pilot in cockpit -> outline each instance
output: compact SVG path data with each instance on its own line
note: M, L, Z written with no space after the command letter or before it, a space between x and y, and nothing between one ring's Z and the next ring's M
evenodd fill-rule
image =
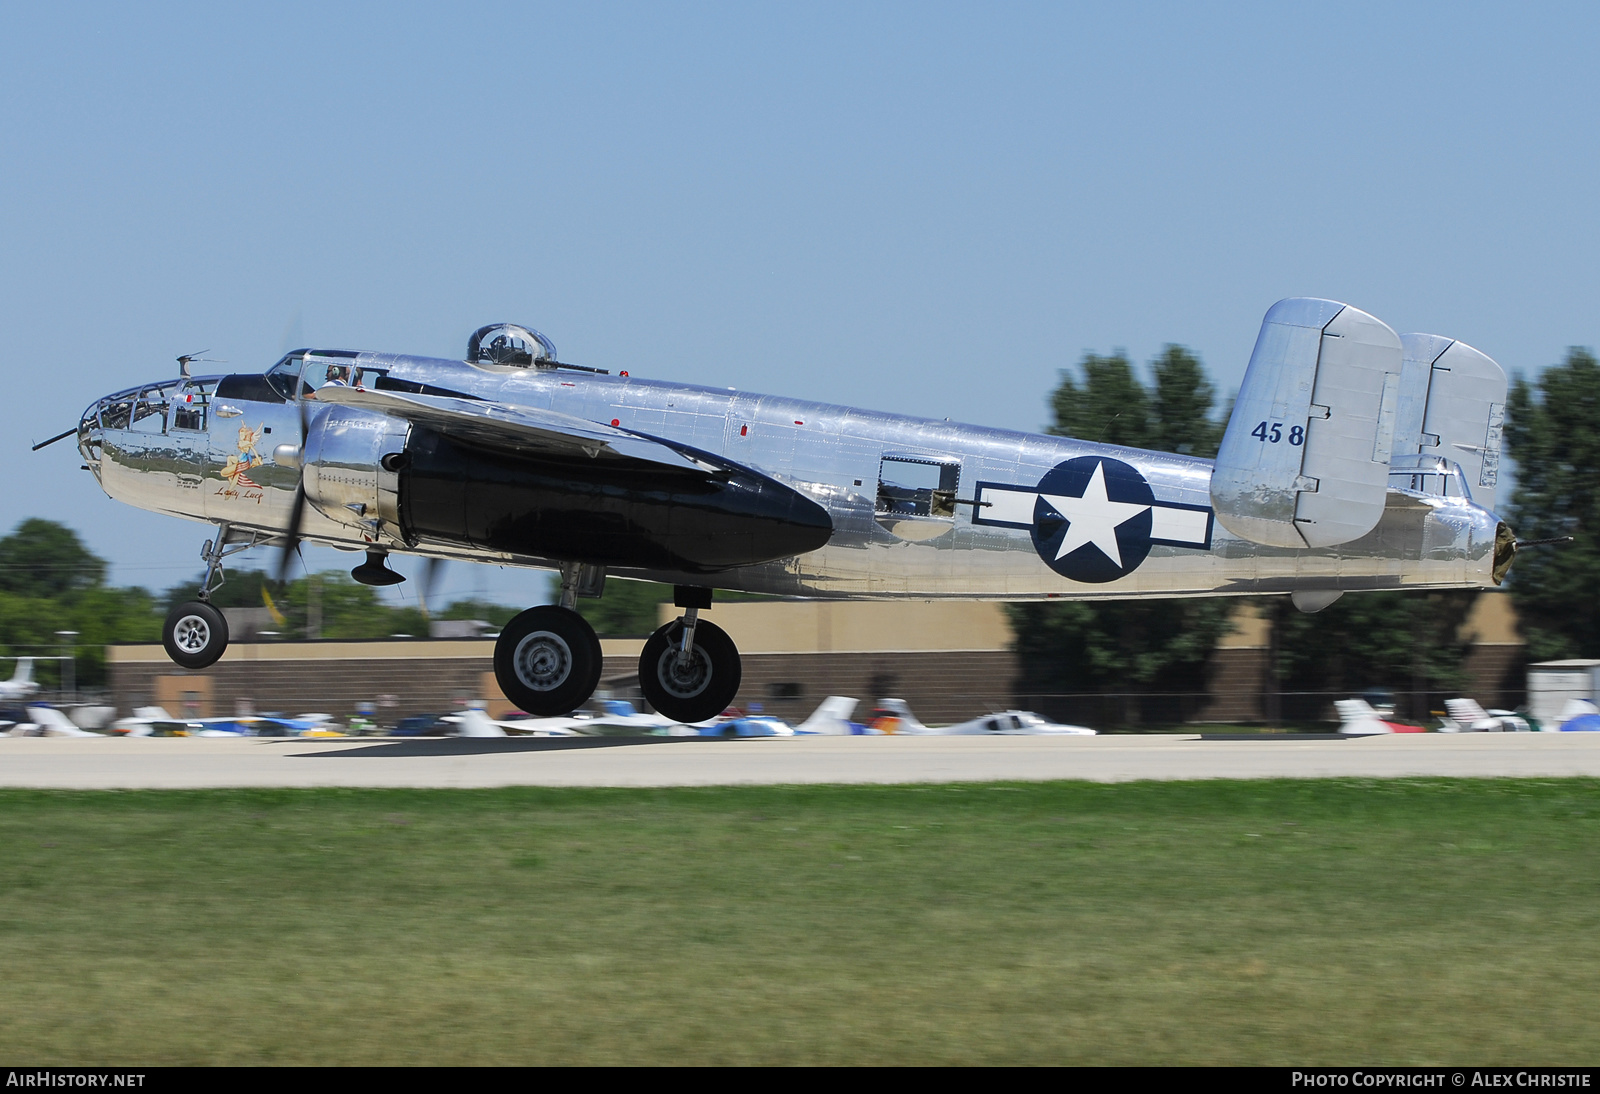
M336 365L329 367L327 373L326 386L349 386L349 370L346 366Z

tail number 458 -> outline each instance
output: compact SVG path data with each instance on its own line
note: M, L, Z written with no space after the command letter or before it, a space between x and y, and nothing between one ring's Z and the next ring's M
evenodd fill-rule
M1257 438L1264 443L1278 443L1284 439L1281 423L1270 423L1263 421L1251 431L1251 435ZM1294 426L1289 429L1287 435L1288 443L1295 447L1304 444L1304 426Z

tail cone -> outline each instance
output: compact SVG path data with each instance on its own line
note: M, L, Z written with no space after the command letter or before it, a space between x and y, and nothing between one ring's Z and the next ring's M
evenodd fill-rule
M1497 525L1493 564L1491 575L1496 585L1502 584L1515 558L1518 547L1515 535L1506 523L1502 522Z

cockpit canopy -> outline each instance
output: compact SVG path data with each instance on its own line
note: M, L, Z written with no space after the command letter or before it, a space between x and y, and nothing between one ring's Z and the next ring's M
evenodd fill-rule
M541 333L517 324L499 323L485 326L476 331L469 340L465 360L472 363L483 363L527 367L552 367L558 362L557 350L551 341Z
M387 374L387 368L362 367L357 362L358 352L346 350L302 350L290 352L267 372L266 381L270 389L253 395L240 391L239 397L278 401L294 400L329 384L352 387L375 387L379 378Z

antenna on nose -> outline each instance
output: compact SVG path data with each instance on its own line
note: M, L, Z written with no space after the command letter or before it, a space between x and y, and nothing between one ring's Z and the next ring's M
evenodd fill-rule
M186 379L191 378L190 364L195 361L209 361L215 363L227 363L223 360L203 358L201 355L211 350L205 349L192 353L178 356L176 360L180 367L180 377Z

